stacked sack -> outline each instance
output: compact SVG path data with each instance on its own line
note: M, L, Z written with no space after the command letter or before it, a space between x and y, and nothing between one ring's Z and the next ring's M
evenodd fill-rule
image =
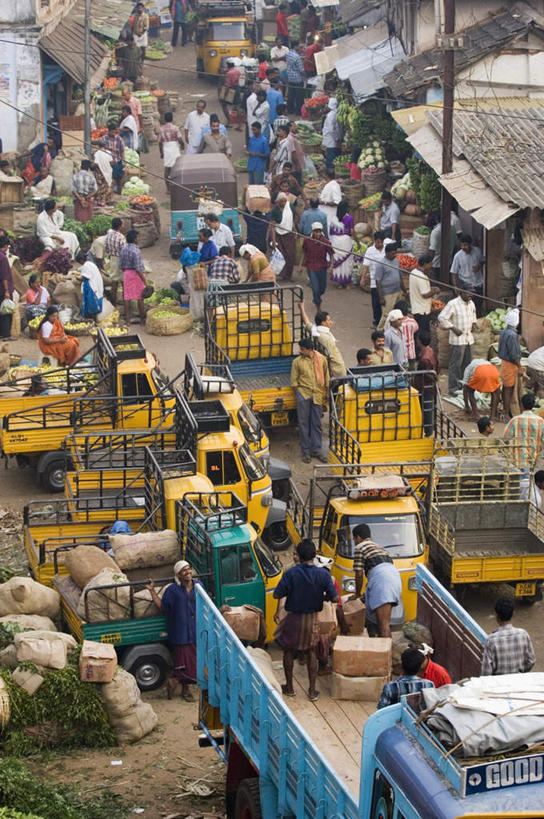
M341 636L337 638L333 650L332 698L336 699L357 700L375 702L379 699L384 685L389 681L392 668L392 638L370 638L365 634L360 636Z
M101 685L100 690L109 717L117 739L121 743L127 743L136 742L149 733L156 727L158 719L151 705L142 701L140 691L133 675L118 666L115 672L112 681Z

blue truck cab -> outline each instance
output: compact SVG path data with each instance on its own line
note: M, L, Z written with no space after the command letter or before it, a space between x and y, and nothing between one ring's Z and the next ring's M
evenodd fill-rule
M457 817L542 817L542 754L497 760L478 760L478 764L462 767L418 719L421 708L418 694L403 698L402 703L374 712L374 704L336 701L326 695L324 678L320 678L321 695L317 703L309 703L303 694L286 702L266 679L255 660L236 637L204 591L197 590L197 679L201 694L202 744L212 744L227 764L226 789L227 817L251 819L286 817L305 819L453 819ZM486 634L422 564L417 568L418 620L432 631L436 660L446 664L454 681L479 674Z

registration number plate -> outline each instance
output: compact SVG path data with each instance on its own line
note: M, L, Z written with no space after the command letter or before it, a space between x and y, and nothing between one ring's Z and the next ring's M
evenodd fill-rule
M515 589L515 596L532 596L536 594L536 582L525 582L523 583L517 583Z
M271 426L287 426L289 423L289 415L287 411L283 411L279 412L271 412Z

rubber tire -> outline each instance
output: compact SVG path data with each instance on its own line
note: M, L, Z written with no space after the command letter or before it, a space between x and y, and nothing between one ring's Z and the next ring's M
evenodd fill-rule
M262 812L260 799L259 778L243 779L239 785L237 790L234 814L234 819L262 819Z
M139 658L126 670L135 677L141 691L145 692L155 690L159 688L165 683L170 671L170 667L165 659L159 655L152 654L146 657ZM150 678L145 675L142 678L142 672L146 667L151 668L155 667L155 674Z
M522 603L527 606L532 606L537 602L541 602L543 598L543 593L541 588L535 595L531 596L523 597L519 598Z
M291 539L287 531L286 523L273 523L263 531L263 538L266 544L275 552L284 551L292 545Z
M64 478L66 471L66 462L60 459L55 461L51 461L45 468L41 476L41 480L44 487L49 491L56 493L63 492L64 488ZM62 474L62 483L55 477L55 473L59 474L59 469Z
M288 502L290 498L290 493L291 491L289 479L280 479L272 482L272 492L275 499L283 501Z

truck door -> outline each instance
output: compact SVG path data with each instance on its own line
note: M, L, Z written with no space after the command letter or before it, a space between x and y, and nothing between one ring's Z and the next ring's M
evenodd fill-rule
M124 428L137 428L142 429L154 426L162 419L161 399L152 399L156 391L151 381L149 372L122 373L120 377L120 395L122 399L119 416L119 424Z
M216 567L216 577L220 578L216 602L217 606L225 605L236 606L251 604L265 611L265 593L262 575L250 548L249 543L220 547L215 551Z
M224 488L235 493L244 503L248 504L248 486L244 475L242 474L233 451L229 449L213 450L205 452L206 463L205 464L205 473L217 489Z

